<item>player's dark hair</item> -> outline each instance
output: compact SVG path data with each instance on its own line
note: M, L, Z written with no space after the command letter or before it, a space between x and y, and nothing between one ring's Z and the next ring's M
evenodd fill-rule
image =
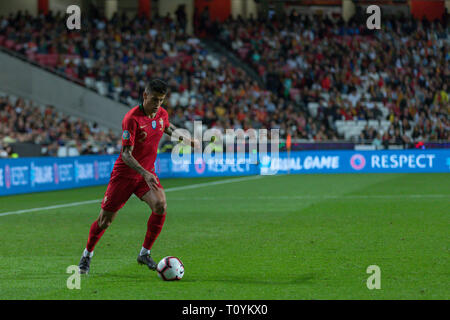
M168 87L167 83L159 79L153 79L155 80L151 80L147 85L145 90L147 93L151 93L155 92L161 94L167 94L168 88Z

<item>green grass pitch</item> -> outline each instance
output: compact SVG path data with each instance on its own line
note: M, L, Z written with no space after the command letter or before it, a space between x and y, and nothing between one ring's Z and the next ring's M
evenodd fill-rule
M4 197L0 198L0 299L263 299L450 299L449 233L450 218L450 174L339 174L333 175L285 175L260 177L223 184L219 183L182 190L169 190L176 187L232 178L166 179L161 181L167 192L168 214L164 228L152 251L155 261L169 255L180 257L185 266L185 277L179 282L164 282L153 272L137 264L136 258L142 244L150 209L136 197L131 198L97 245L89 276L81 276L81 290L69 290L66 285L68 266L78 264L91 224L99 214L99 203L7 215L1 213L103 198L105 186ZM381 270L381 289L369 290L366 285L368 265L378 265Z

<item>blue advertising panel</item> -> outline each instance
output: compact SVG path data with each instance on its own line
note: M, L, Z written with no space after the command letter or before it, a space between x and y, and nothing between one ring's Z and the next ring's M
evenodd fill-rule
M269 156L262 157L260 166L261 174L308 173L399 173L450 172L450 149L434 149L432 150L394 150L372 151L315 151L293 152L289 155L283 151L276 159Z
M109 180L110 174L117 156L87 156L60 158L51 157L4 159L0 159L0 196L4 195L63 189L106 184Z
M197 159L191 156L187 163L180 161L173 161L170 154L162 154L157 157L155 164L155 170L159 177L163 178L192 177L232 176L256 175L260 173L257 163L251 164L248 158L243 154L240 156L235 155L232 159L220 161L212 158L208 160L201 157Z
M191 163L184 163L180 161L173 161L170 154L159 154L154 166L159 178L198 177L286 174L323 173L408 173L433 172L450 173L450 149L433 149L429 150L397 150L375 151L302 151L287 153L281 151L277 157L269 155L260 157L258 164L251 164L247 155L235 156L226 161L205 160L201 158L194 160L192 155ZM113 167L118 155L104 155L102 156L88 156L57 158L51 157L8 159L0 159L0 196L6 195L73 188L96 185L107 184Z

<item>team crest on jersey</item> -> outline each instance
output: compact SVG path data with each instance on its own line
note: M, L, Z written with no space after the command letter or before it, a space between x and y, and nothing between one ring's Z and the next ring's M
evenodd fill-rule
M124 131L122 136L123 140L126 140L130 139L130 134L128 130L126 130Z
M153 120L151 126L152 124L152 128L155 129L156 129L156 120Z

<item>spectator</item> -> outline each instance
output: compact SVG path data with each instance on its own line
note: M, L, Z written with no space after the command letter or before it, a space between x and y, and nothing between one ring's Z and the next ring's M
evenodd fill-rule
M376 136L372 141L372 145L375 146L376 149L382 149L382 143L383 141L380 134L378 132Z

